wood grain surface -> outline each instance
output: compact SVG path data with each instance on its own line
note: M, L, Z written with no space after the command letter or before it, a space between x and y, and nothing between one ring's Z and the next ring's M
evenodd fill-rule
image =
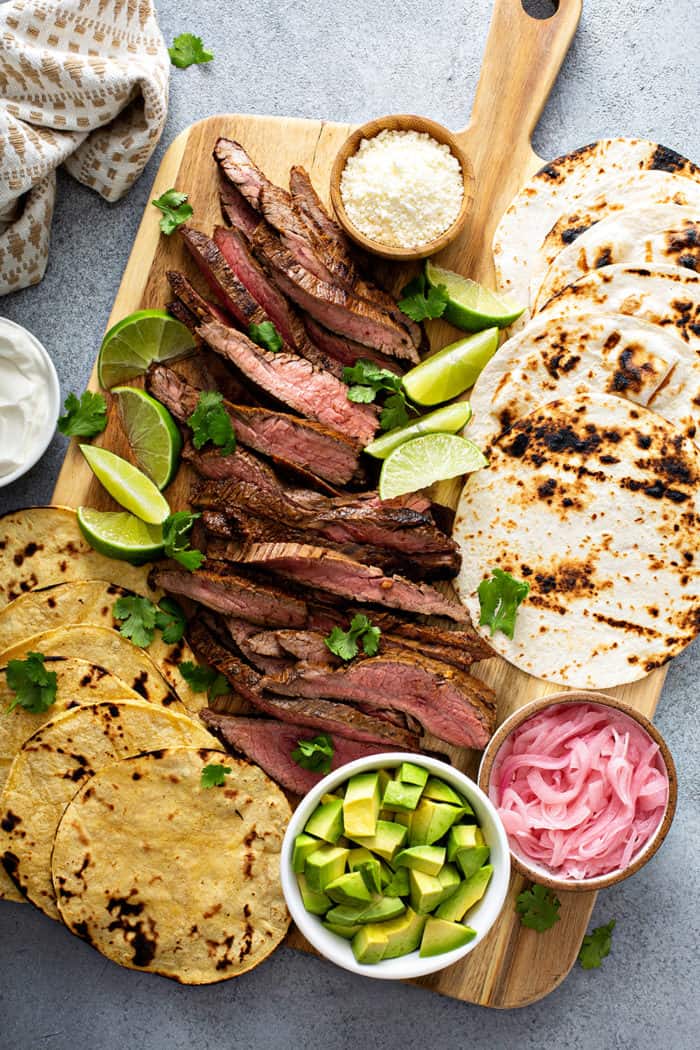
M578 24L583 0L560 0L558 14L544 22L525 16L518 0L497 0L470 125L456 137L471 158L475 175L475 201L463 233L438 257L439 263L492 286L494 279L490 246L494 226L515 192L542 163L529 146L531 135ZM221 220L212 147L221 134L238 139L272 180L286 187L291 164L306 166L320 195L328 201L330 172L335 155L352 129L351 125L273 117L222 115L208 118L180 133L165 155L149 200L173 186L187 192L194 209L193 225L207 232ZM519 1007L545 996L565 977L575 960L593 908L595 893L561 893L561 922L542 935L521 926L514 911L514 899L527 883L514 875L503 914L485 941L459 964L415 982L443 994L491 1007ZM183 269L202 287L178 237L159 235L159 213L149 205L145 212L115 301L109 325L139 308L163 307L170 297L165 271L172 268ZM559 687L531 678L498 658L477 666L476 671L497 690L499 721L531 699L559 691ZM116 507L95 479L74 442L69 449L54 492L54 502L110 509ZM661 668L639 683L611 691L644 713L652 716L664 681L665 670ZM128 448L115 411L110 411L108 426L98 442L127 457ZM174 510L186 504L191 477L184 464L166 494ZM429 333L434 349L457 337L444 322L431 322ZM475 775L479 755L451 748L454 763ZM382 268L400 288L408 273L384 262ZM441 486L441 499L456 504L458 482ZM287 941L294 947L311 950L295 930ZM90 388L99 389L94 372Z

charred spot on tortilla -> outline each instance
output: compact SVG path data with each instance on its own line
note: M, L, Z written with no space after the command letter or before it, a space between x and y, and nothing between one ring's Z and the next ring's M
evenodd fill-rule
M678 264L687 269L697 272L698 270L698 261L695 256L688 254L683 254L678 257Z
M661 170L669 172L677 172L688 171L690 174L699 172L697 166L675 151L662 145L658 145L654 153L649 166L651 170Z
M600 249L593 263L593 269L598 269L610 265L612 261L612 250L609 246L604 248Z

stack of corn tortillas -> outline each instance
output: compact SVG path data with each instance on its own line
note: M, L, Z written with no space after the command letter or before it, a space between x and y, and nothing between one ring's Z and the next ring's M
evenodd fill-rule
M277 872L282 836L291 811L281 791L256 767L228 756L193 715L206 701L206 693L192 693L177 665L194 657L183 638L169 645L158 630L145 650L120 634L112 606L118 599L134 595L109 581L116 565L84 545L73 513L65 508L35 508L0 518L0 894L3 898L30 901L121 965L159 973L186 983L208 983L236 976L263 960L283 938L289 922ZM8 678L8 664L41 653L44 668L55 677L55 700L41 713L13 705L17 695ZM162 597L147 586L148 566L137 569L118 563L119 579L153 602ZM211 764L225 766L222 786L203 787L202 770Z
M545 165L521 191L501 219L493 242L499 290L529 308L480 376L472 392L473 420L466 433L488 453L489 467L468 479L454 523L464 560L457 586L477 622L481 616L477 588L497 567L530 584L530 593L518 613L513 640L497 631L490 643L513 664L539 677L573 687L608 687L636 680L678 653L700 631L700 569L697 556L700 516L700 169L678 154L648 141L618 139L601 141Z

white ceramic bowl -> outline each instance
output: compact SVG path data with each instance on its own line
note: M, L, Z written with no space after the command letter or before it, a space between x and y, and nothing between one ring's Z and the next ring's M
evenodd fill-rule
M54 435L61 405L59 380L53 363L43 344L37 339L35 335L22 326L4 318L4 324L13 327L26 336L32 343L43 360L47 373L47 388L40 394L48 399L48 411L45 425L37 439L36 443L29 456L20 466L10 473L0 477L0 488L7 486L18 479L30 470L44 454Z
M362 975L387 980L411 979L437 971L457 962L479 945L494 924L503 906L509 885L510 871L510 857L506 833L494 807L487 797L471 779L450 765L429 757L406 753L391 752L355 760L330 773L304 797L292 816L283 841L281 857L281 881L288 908L299 930L320 954L343 968ZM477 932L477 936L465 946L436 956L421 959L417 950L405 956L372 964L363 964L356 961L349 942L325 929L319 918L305 909L291 862L293 844L323 795L332 791L356 773L382 768L395 768L405 761L409 761L425 768L465 796L474 810L491 851L490 859L494 872L484 897L469 913L469 923Z

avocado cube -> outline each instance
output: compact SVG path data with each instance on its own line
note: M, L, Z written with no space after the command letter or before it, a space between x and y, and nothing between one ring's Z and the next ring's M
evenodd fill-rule
M420 914L426 914L434 909L442 896L443 888L438 878L412 868L409 871L410 902L414 910Z
M419 954L421 958L433 956L454 950L466 944L476 936L476 931L459 923L449 921L428 915L422 937Z
M375 964L382 959L387 946L387 940L379 924L370 924L361 928L352 940L352 949L356 960L361 963L370 964Z
M411 811L396 810L392 815L393 822L400 824L410 829L412 813Z
M396 871L384 887L384 894L389 897L399 897L408 896L410 890L408 873L408 869L404 867Z
M338 904L360 904L365 903L369 904L372 898L360 870L355 872L345 873L326 885L324 893L334 902Z
M316 891L310 887L304 874L298 873L297 879L304 906L307 911L315 915L324 915L332 905L332 901L325 893Z
M407 836L407 829L398 823L378 820L376 826L375 834L371 836L350 836L357 844L365 847L385 860L390 861L404 844Z
M304 871L306 858L321 845L320 841L316 838L303 833L296 836L292 852L292 868L295 873L300 873Z
M394 859L394 864L396 868L404 867L413 868L433 876L437 876L445 862L446 854L445 848L433 846L415 846L401 851Z
M387 785L391 780L392 778L389 772L385 769L378 769L377 773L380 791L380 795L383 796L385 790Z
M404 913L406 906L404 902L398 897L385 897L376 898L365 910L362 914L361 923L374 922L380 922L385 920L392 919Z
M382 923L382 930L388 942L383 956L384 959L396 958L410 953L418 948L426 920L424 916L418 914L409 907L403 915L391 920Z
M462 807L464 803L462 797L458 794L446 783L437 777L429 776L427 781L423 790L423 796L432 800Z
M421 797L421 787L417 785L408 784L397 781L390 781L386 788L382 801L382 807L391 810L414 811Z
M431 845L447 833L452 824L461 816L461 808L423 798L412 815L409 833L409 846Z
M372 858L372 859L359 865L357 871L361 876L365 885L370 892L377 893L381 893L383 884L380 862L378 858Z
M351 940L362 927L358 923L358 925L345 926L323 920L322 925L331 932L347 940Z
M319 892L324 891L326 885L344 874L346 861L349 851L345 848L324 844L307 857L304 872L310 888Z
M494 869L490 864L476 871L469 879L462 882L455 892L446 900L440 904L435 913L438 918L456 922L461 922L469 908L473 907L484 895Z
M458 888L461 882L460 876L456 866L450 863L446 863L440 871L437 876L443 887L443 894L439 903L441 904L450 897Z
M360 905L337 905L330 908L326 915L325 921L334 925L351 926L359 926L362 914L367 908L366 904Z
M429 775L426 769L416 764L409 762L403 762L399 768L397 780L422 787L426 784Z
M490 851L486 845L469 850L461 850L457 853L456 862L461 871L464 878L468 879L478 871L489 859Z
M378 772L371 772L354 775L348 782L342 806L345 834L351 838L358 836L370 836L375 834L380 806L380 790Z
M305 826L305 832L332 844L336 843L343 833L343 799L335 799L328 802L320 804L314 811Z
M334 793L325 793L321 798L320 803L325 804L329 802L336 801L343 798L342 794Z
M475 825L469 825L460 823L450 828L447 847L447 857L449 861L454 861L458 852L464 849L469 849L484 845L484 839L481 830Z

